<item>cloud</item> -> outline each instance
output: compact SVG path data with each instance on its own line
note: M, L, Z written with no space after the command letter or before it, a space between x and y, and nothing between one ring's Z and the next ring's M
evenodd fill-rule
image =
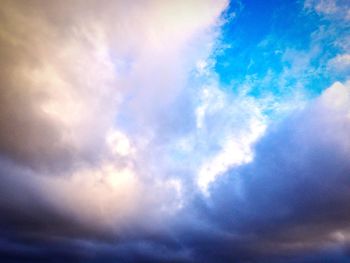
M346 247L348 241L347 234L349 226L348 202L349 198L347 177L350 170L348 158L350 152L349 135L350 124L349 119L350 110L349 105L350 86L348 82L344 84L335 83L310 105L303 110L295 113L276 126L269 129L264 137L256 145L254 162L233 170L225 177L218 181L211 191L213 199L210 206L203 204L202 213L211 215L211 224L216 225L218 230L222 231L222 235L231 233L232 239L242 245L240 251L253 258L261 256L281 256L301 254L307 251L313 251L332 246ZM235 257L228 254L227 260Z
M116 1L34 2L3 1L0 11L0 109L0 215L0 259L6 261L56 262L62 259L66 262L232 262L270 262L274 260L285 262L311 262L323 256L346 258L349 241L349 199L350 109L350 81L336 82L308 104L289 100L282 103L266 97L258 98L249 95L249 87L236 93L222 87L215 68L215 53L223 19L222 14L228 7L227 1L138 1L130 3ZM283 87L288 78L296 79L305 73L318 74L320 69L313 71L313 61L319 54L318 45L324 37L321 29L312 35L311 53L289 48L280 56L285 64L278 79L273 72L262 81L265 86L275 80ZM345 17L338 2L322 1L306 1L305 6L330 19L339 11ZM336 41L342 52L329 58L325 64L339 71L346 70L347 42L342 38ZM285 117L275 119L265 112L272 108ZM302 78L295 93L302 92L306 80Z
M329 62L329 66L333 69L334 69L339 72L345 72L345 73L349 71L350 67L350 54L341 54L343 55L338 55L331 60Z
M127 121L136 125L140 122L150 122L156 112L167 107L184 86L186 74L197 59L207 56L215 33L210 32L210 27L225 6L225 2L203 3L192 1L189 5L184 2L178 2L171 6L155 1L126 5L118 1L101 3L91 2L87 4L80 2L73 4L62 3L48 4L33 0L31 5L9 1L3 3L2 9L1 48L3 57L2 64L2 125L1 148L11 157L36 167L57 166L61 159L65 168L72 159L94 159L102 149L106 131L114 125L122 106L124 111L131 112L134 119ZM125 9L131 10L126 16Z
M339 0L307 0L304 2L304 6L306 9L313 10L320 15L321 15L335 19L345 20L346 21L350 19L348 8L347 10L348 5L347 1Z
M264 135L254 146L254 160L249 163L233 167L214 181L208 189L210 196L203 196L201 192L188 196L184 207L166 220L166 224L159 224L142 231L132 230L121 231L117 240L104 243L101 239L80 244L71 252L64 252L64 247L72 247L68 240L63 242L57 253L61 255L66 254L70 257L80 258L112 261L118 259L127 262L135 260L142 262L199 262L236 261L269 262L276 260L282 262L293 262L297 260L308 262L316 262L321 257L342 258L348 246L349 239L348 188L347 176L350 170L348 159L350 152L349 136L350 124L350 84L338 82L334 84L319 97L302 110L295 112L279 123L269 127ZM78 183L82 197L85 190L84 184ZM47 246L48 255L54 254L53 247ZM70 187L57 187L67 191ZM79 219L79 226L85 226ZM114 236L107 235L107 241ZM62 224L67 231L67 223ZM14 244L23 244L17 240ZM103 233L100 228L96 233ZM87 193L94 192L90 188ZM48 192L53 191L47 187Z
M247 98L229 96L219 89L213 86L203 87L200 102L196 109L196 114L197 138L202 139L199 143L205 147L210 147L213 143L218 145L211 146L219 149L215 151L213 148L212 153L207 150L202 150L205 154L199 168L195 173L197 176L197 184L203 193L208 194L208 188L220 175L225 173L229 168L247 163L253 160L252 144L262 136L266 127L265 120L258 103ZM210 142L204 142L207 138L211 138Z
M166 145L164 138L173 132L164 125L160 124L165 112L171 112L182 97L189 78L198 61L207 59L213 47L220 23L219 16L226 6L226 1L207 2L197 1L181 1L171 4L160 1L141 1L127 4L121 1L88 2L78 1L74 3L63 2L51 3L36 0L26 4L19 1L4 1L1 6L0 51L1 55L0 146L3 179L2 183L4 212L24 224L23 235L39 229L31 230L31 226L25 223L31 216L41 226L46 221L38 219L40 212L47 213L54 218L57 213L68 226L78 224L104 232L119 232L123 222L147 225L151 218L163 221L161 214L179 205L180 181L157 174L165 171L152 168L156 163L150 153ZM18 198L11 190L23 192L34 203L29 205L26 198ZM52 224L52 236L64 232ZM32 208L39 200L42 205L31 212ZM149 219L139 220L144 214L148 214ZM17 210L24 212L16 216Z

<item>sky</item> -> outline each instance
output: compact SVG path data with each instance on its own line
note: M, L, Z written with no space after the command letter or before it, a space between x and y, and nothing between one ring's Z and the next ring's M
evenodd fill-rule
M0 5L0 262L48 262L127 263L131 262L226 263L289 263L350 262L350 2L345 0L134 0L77 0L73 1L15 0L1 0Z

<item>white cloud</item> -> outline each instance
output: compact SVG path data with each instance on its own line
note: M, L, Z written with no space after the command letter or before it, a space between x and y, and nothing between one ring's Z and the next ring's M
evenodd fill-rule
M196 125L196 129L184 142L184 139L180 140L178 146L178 152L183 153L192 163L189 167L193 167L191 173L195 175L195 183L203 194L209 195L208 189L211 183L215 182L218 177L233 167L245 164L253 160L253 145L264 133L266 126L266 122L262 113L262 109L256 100L249 98L230 94L218 88L214 76L211 76L211 84L203 86L197 93L197 105L195 109ZM192 143L192 147L187 146Z
M350 54L345 53L347 54L342 54L338 55L329 61L329 66L333 69L334 69L339 72L345 72L349 70L350 70Z
M248 127L246 127L243 133L234 134L230 135L224 142L222 147L217 154L208 160L199 168L197 182L198 186L205 195L209 195L208 189L209 185L215 181L217 177L225 173L231 168L252 162L254 157L252 146L263 134L266 127L265 123L260 118L252 118L249 122Z
M126 134L123 133L117 130L113 130L112 132L111 130L107 136L107 143L111 149L112 153L115 154L122 156L127 156L131 154L134 150L129 139Z
M175 211L182 207L183 188L181 180L167 174L169 169L158 167L156 160L152 159L157 149L165 148L168 143L162 136L168 136L162 123L165 113L177 110L174 105L185 88L191 73L196 69L197 61L204 60L210 55L217 36L221 13L227 6L227 1L195 1L136 1L129 3L122 1L84 1L34 2L30 4L18 1L4 2L2 6L3 22L0 31L1 54L7 58L0 64L15 78L3 78L2 91L7 94L0 102L6 110L2 111L1 125L3 129L20 131L17 140L12 140L10 132L5 132L0 145L11 159L18 156L16 161L23 167L32 165L36 172L31 176L33 183L37 185L37 193L60 212L89 224L113 226L129 220L138 219L142 213L157 214L162 206ZM57 170L51 169L51 165L62 161ZM26 102L19 106L21 100Z
M304 8L315 11L320 15L322 15L328 17L332 17L338 19L345 20L343 21L348 21L349 19L348 5L346 1L328 0L306 0L304 3Z

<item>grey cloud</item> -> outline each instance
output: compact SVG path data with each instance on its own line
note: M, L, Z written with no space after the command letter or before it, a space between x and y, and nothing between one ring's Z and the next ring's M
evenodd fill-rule
M202 213L210 215L210 221L223 231L232 232L241 236L252 237L252 243L248 243L250 247L256 245L258 251L274 254L295 253L310 251L337 244L341 246L345 242L349 227L349 177L350 171L349 154L350 150L349 139L350 124L347 115L349 111L348 101L349 87L338 89L339 93L330 94L337 89L337 84L331 88L319 99L306 109L293 115L269 130L267 134L256 146L255 158L253 163L232 171L212 188L213 205L205 208ZM344 234L344 240L337 239L337 232Z
M61 103L55 106L59 111L64 110L59 108L71 107L73 111L81 107L88 111L90 107L99 118L94 121L87 119L78 124L84 128L93 127L97 135L97 142L102 142L98 136L99 130L111 113L95 106L103 101L106 106L112 101L107 96L93 91L89 85L96 84L96 79L92 78L88 79L73 74L83 66L79 60L92 60L93 56L88 55L84 57L74 54L69 54L72 43L72 30L68 26L67 21L60 25L49 21L42 13L56 9L56 4L48 5L35 1L27 5L20 2L10 1L3 1L1 8L1 35L0 39L1 53L1 88L0 145L2 154L35 168L46 169L57 168L61 170L70 165L72 161L81 157L86 158L93 147L97 152L99 148L95 138L90 136L91 142L87 145L70 141L69 137L76 137L76 132L83 133L77 127L62 123L78 112L70 112L70 116L66 115L65 120L58 120L53 116L48 115L44 110L45 104L49 106L51 102L55 103L55 95L61 96ZM96 77L102 79L99 84L102 89L105 81L100 75ZM64 58L62 50L67 49L68 58ZM78 41L85 42L81 37L77 36ZM82 44L81 49L86 48ZM72 99L76 105L72 105ZM85 131L86 135L91 131ZM85 44L89 44L86 39Z

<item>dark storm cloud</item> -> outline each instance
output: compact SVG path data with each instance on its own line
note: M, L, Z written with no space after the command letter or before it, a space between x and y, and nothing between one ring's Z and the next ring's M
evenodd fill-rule
M350 164L349 157L350 151L349 88L336 83L319 99L302 112L295 113L290 117L268 131L267 135L256 145L254 161L250 164L234 170L216 183L211 190L212 198L208 203L202 202L199 208L201 216L208 215L209 224L214 225L224 233L232 233L239 245L244 247L238 251L247 250L250 258L259 255L291 255L335 245L347 246L349 231L350 208L349 204L350 196ZM220 246L214 246L213 253L220 253ZM234 253L225 260L238 259ZM220 244L216 240L211 244Z
M287 263L302 262L318 262L323 259L333 262L345 262L349 259L348 255L350 223L349 191L350 185L349 177L350 171L349 155L350 151L350 123L347 116L349 112L349 88L340 84L335 84L305 110L295 113L287 119L271 128L266 135L256 146L255 158L252 163L233 170L216 182L210 189L210 197L198 196L172 220L167 228L155 234L130 229L125 238L114 242L103 242L98 239L90 239L90 249L83 246L79 249L73 247L72 252L61 250L57 255L70 257L77 256L76 260L96 262L103 260L107 262L279 262ZM88 255L76 255L80 250L95 251ZM63 247L71 247L68 240ZM49 244L48 251L53 250Z
M115 240L116 238L113 234L97 227L85 223L70 214L59 209L47 200L40 190L43 184L39 177L35 175L35 170L25 167L21 167L14 163L0 158L0 174L1 178L0 191L0 229L2 237L10 237L12 235L24 238L50 239L54 237L79 238L97 238L101 240Z
M344 85L337 83L330 88L318 99L303 111L296 112L282 122L271 127L264 138L256 144L254 162L232 170L211 186L209 198L199 194L157 234L134 228L127 229L119 238L105 238L98 230L94 232L77 223L76 225L44 202L37 194L36 183L30 181L28 174L31 170L20 170L4 160L1 166L1 174L20 173L17 177L5 177L1 186L1 231L2 235L1 256L5 262L58 262L57 259L67 262L243 262L318 262L321 258L334 262L346 262L349 258L348 254L350 227L350 179L350 167L349 156L350 152L349 89L348 84Z
M323 95L304 110L293 114L282 122L270 128L265 137L256 145L254 161L231 171L217 181L210 189L211 194L208 198L199 194L175 218L168 222L168 226L156 234L135 228L128 229L118 238L104 238L99 231L89 234L88 228L75 229L73 222L67 222L65 217L58 214L36 196L35 183L30 188L31 182L22 174L18 183L8 177L2 184L1 194L1 222L3 237L1 254L3 259L9 262L14 258L18 262L55 262L58 258L70 262L136 262L316 262L321 258L342 262L348 260L348 246L350 230L350 183L349 179L350 171L349 152L350 154L349 87L338 83L327 90ZM3 161L1 173L13 173L15 169Z

